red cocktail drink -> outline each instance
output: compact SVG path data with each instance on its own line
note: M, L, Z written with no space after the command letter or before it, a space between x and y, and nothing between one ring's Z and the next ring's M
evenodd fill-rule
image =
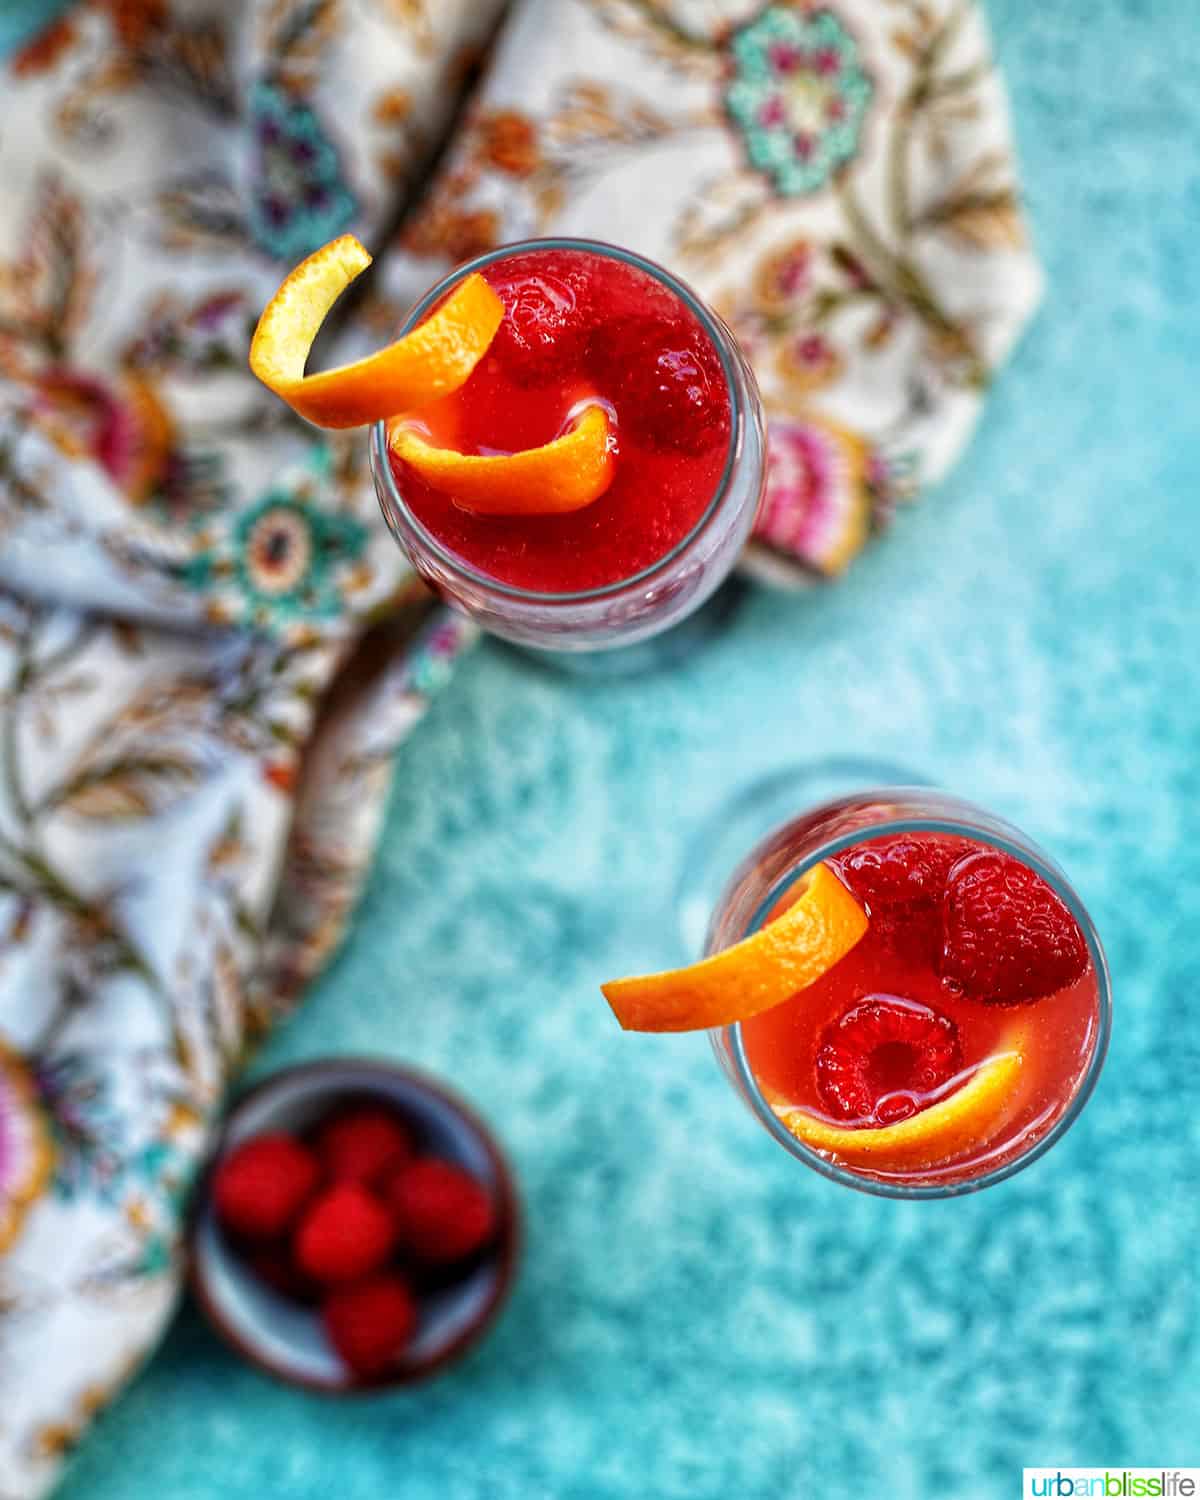
M829 805L781 830L747 860L716 916L711 947L719 948L752 929L786 911L814 863L824 862L860 902L870 921L865 936L825 974L790 1000L718 1034L718 1052L743 1096L785 1144L825 1174L879 1191L918 1196L964 1191L1007 1175L1048 1147L1073 1119L1093 1086L1102 1061L1109 1023L1108 981L1097 937L1062 874L1019 834L969 806L929 794L899 794L893 803L878 795Z
M536 450L569 432L583 410L597 404L609 415L612 480L596 500L565 513L484 514L450 482L432 482L398 455L384 423L376 431L372 450L381 502L394 533L425 577L495 632L529 644L576 650L621 644L656 633L698 607L729 571L754 521L763 480L761 419L753 379L725 327L678 281L651 263L612 247L580 241L534 242L492 254L459 271L416 308L409 325L418 327L465 274L478 269L504 302L505 315L494 342L464 386L403 422L436 447L481 456Z

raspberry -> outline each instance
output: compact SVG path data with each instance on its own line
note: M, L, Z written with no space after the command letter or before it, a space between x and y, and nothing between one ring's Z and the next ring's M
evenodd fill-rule
M289 1229L317 1185L319 1168L311 1151L284 1133L271 1133L243 1142L225 1156L216 1170L212 1192L217 1215L223 1227L234 1236L253 1240L274 1239Z
M375 1106L361 1106L339 1114L323 1123L316 1132L313 1145L327 1175L335 1181L357 1181L368 1184L380 1182L413 1154L412 1135L390 1110Z
M377 1270L391 1254L395 1238L390 1215L384 1206L359 1183L338 1183L323 1192L305 1214L296 1236L295 1253L298 1267L311 1278L324 1284L335 1284L356 1280Z
M326 1331L336 1351L353 1371L365 1377L381 1376L393 1364L413 1334L417 1321L416 1304L406 1284L398 1274L389 1272L334 1291L325 1300L322 1311Z
M1082 932L1064 903L1037 873L1013 857L991 850L970 854L952 867L943 906L942 949L939 966L943 982L972 998L1000 1006L1029 1003L1055 993L1079 979L1088 969L1088 952Z
M900 834L860 844L845 850L832 860L855 896L867 906L870 916L899 907L940 902L950 868L964 853L964 847L927 836Z
M913 1095L927 1094L952 1078L962 1065L957 1029L953 1022L923 1004L876 995L852 1007L826 1029L816 1059L817 1089L828 1113L839 1119L860 1119L880 1125L891 1124L916 1112L922 1105Z
M522 269L519 259L507 263L503 270L488 277L505 306L505 314L490 350L502 364L506 375L517 385L539 384L553 375L568 375L577 363L585 341L581 306L584 282L580 275L562 275L547 271Z
M586 360L598 383L598 394L615 404L620 425L649 446L697 454L729 438L729 410L724 375L715 349L701 330L663 316L640 317L626 316L597 327L589 341Z
M901 957L914 964L935 965L941 942L940 904L950 867L964 854L962 844L949 844L935 838L901 834L853 846L830 861L871 918L872 931Z
M495 1211L490 1195L472 1176L450 1162L424 1157L399 1170L388 1186L388 1200L392 1209L400 1248L418 1259L435 1265L460 1260L478 1250L491 1238L495 1228Z

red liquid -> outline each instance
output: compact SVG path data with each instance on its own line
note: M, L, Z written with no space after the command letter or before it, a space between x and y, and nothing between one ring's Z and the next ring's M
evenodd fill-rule
M706 512L724 471L731 431L730 398L719 355L703 325L679 298L649 274L609 256L574 250L516 252L482 271L506 304L505 318L492 346L462 389L419 413L436 444L472 454L506 453L543 445L565 431L573 407L589 398L603 402L616 418L615 474L610 488L592 504L566 515L488 517L472 514L392 457L396 481L413 513L444 548L499 582L536 592L569 593L615 584L657 563L686 538Z
M1016 1103L999 1130L919 1170L879 1157L870 1172L847 1161L846 1169L886 1180L950 1183L979 1176L1024 1153L1052 1127L1068 1106L1092 1058L1099 1031L1099 984L1089 956L1083 975L1057 992L1020 1005L1000 1005L964 996L935 973L936 955L917 942L910 954L902 934L898 942L882 920L873 918L864 938L822 978L787 1003L741 1024L747 1062L765 1096L843 1126L876 1127L913 1115L961 1085L948 1081L931 1090L910 1087L914 1058L902 1047L882 1045L870 1061L872 1082L886 1101L874 1118L853 1120L833 1111L828 1081L823 1091L817 1061L842 1015L873 997L886 997L930 1010L951 1023L958 1048L952 1078L963 1081L985 1060L1009 1047L1015 1026L1022 1029L1024 1058ZM975 841L943 835L921 836L965 855L988 847ZM771 915L787 908L792 898L788 892Z

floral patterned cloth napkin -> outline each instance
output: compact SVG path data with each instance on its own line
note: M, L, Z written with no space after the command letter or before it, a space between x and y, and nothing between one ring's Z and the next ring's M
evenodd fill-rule
M415 214L406 213L502 7L498 0L89 0L68 7L7 61L0 152L0 1154L0 1496L25 1499L47 1489L80 1432L156 1341L178 1294L181 1208L229 1076L249 1045L290 1008L341 936L373 847L396 749L470 638L470 628L432 603L386 535L369 489L361 437L318 438L250 379L244 361L254 317L291 262L348 227L385 253L373 285L343 320L340 348L350 353L392 333L405 305L451 262L508 239L543 233L597 234L663 258L722 309L754 358L771 414L770 496L749 562L779 580L837 575L900 499L943 472L966 439L988 378L1037 300L1039 281L1017 208L1005 110L978 9L964 0L832 0L826 5L715 0L519 0L449 155Z

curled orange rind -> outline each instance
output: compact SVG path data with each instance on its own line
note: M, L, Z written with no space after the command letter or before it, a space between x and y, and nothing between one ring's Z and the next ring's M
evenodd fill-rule
M782 914L736 945L690 966L666 972L608 982L600 987L624 1029L657 1032L686 1031L719 1027L743 1021L783 1003L820 977L854 947L867 931L868 920L861 906L826 864L818 864L808 873L802 893Z
M859 1128L839 1126L799 1108L772 1102L773 1112L795 1137L813 1149L856 1167L920 1169L937 1165L967 1149L987 1144L1009 1120L1019 1096L1019 1085L1027 1049L1024 1035L1018 1031L1007 1039L1003 1049L989 1056L958 1089L917 1113L888 1126Z
M603 407L589 404L562 436L540 447L499 455L471 455L430 444L415 428L401 421L390 424L389 441L392 452L435 488L449 495L460 507L484 515L561 514L581 509L596 500L611 484L614 464L609 416Z
M371 256L353 235L342 235L308 257L290 273L262 313L250 346L250 367L256 376L300 415L323 428L351 428L417 409L462 387L488 349L505 314L502 300L478 272L466 277L428 319L406 335L365 358L327 371L305 375L305 366L314 341L328 313L343 291L371 264Z
M468 274L422 324L376 353L328 371L305 374L306 363L324 320L342 292L371 264L371 256L353 235L342 235L312 254L291 272L262 313L251 343L249 361L253 374L300 415L323 428L347 428L393 418L390 441L395 454L433 486L470 511L490 515L564 514L592 503L612 484L615 445L609 415L600 405L588 405L561 437L540 447L509 454L474 455L435 446L402 419L464 386L489 348L504 317L504 303L480 273Z

